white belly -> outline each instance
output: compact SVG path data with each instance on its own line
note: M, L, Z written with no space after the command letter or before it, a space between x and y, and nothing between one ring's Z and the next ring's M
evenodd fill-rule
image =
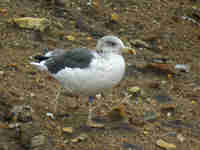
M92 61L89 67L84 69L76 68L71 69L66 67L66 68L56 74L52 75L62 84L64 88L66 88L67 92L71 93L75 95L91 95L96 94L106 89L112 88L114 86L119 83L123 76L125 71L125 63L123 57L119 55L114 54L110 54L110 55L103 59L98 57Z

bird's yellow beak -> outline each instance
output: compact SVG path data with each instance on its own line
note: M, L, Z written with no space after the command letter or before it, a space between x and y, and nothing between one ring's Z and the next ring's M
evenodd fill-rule
M126 48L121 48L121 52L127 54L125 53L132 54L136 55L136 50L130 47L124 47Z

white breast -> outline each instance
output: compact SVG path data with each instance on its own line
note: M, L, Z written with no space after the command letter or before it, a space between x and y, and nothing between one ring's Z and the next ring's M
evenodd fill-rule
M67 67L56 74L52 75L66 88L67 92L77 95L81 94L82 95L91 95L96 94L106 89L111 88L120 82L125 72L125 62L122 56L120 55L114 54L110 54L105 57L102 57L97 55L93 60L88 68L81 69L79 68L69 68Z

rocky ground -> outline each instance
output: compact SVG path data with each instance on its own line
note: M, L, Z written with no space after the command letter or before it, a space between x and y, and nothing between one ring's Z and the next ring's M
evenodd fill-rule
M50 0L0 0L0 7L0 89L0 149L4 150L27 149L51 149L100 150L104 149L115 150L159 150L163 149L200 150L200 78L199 74L200 68L200 43L200 0L153 0L149 1L143 0ZM121 38L127 46L131 46L137 51L137 55L125 55L127 65L126 74L120 85L98 97L95 112L95 120L104 124L102 128L86 124L88 111L87 97L81 97L79 100L62 93L59 101L57 114L54 113L54 100L59 84L46 73L39 71L29 64L33 56L43 52L45 48L63 48L67 50L76 47L85 47L94 48L98 38L111 33Z

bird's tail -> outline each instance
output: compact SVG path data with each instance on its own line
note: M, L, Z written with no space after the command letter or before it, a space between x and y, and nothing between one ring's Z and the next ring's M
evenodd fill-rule
M61 49L56 49L52 51L49 51L47 47L45 50L44 48L44 54L42 55L37 55L33 57L36 61L37 62L31 62L30 64L35 66L40 70L48 70L48 69L45 63L46 63L47 60L52 57L55 57L64 53L65 53L65 50Z
M30 64L37 67L38 69L42 71L47 70L48 70L48 69L45 64L45 61L40 61L42 62L31 62Z
M50 49L46 48L44 50L44 54L42 55L37 55L33 57L36 61L32 62L29 63L32 65L37 67L35 68L39 68L38 69L43 71L44 70L48 70L47 66L45 64L47 59L48 59L52 56L50 54L53 52L48 50Z

